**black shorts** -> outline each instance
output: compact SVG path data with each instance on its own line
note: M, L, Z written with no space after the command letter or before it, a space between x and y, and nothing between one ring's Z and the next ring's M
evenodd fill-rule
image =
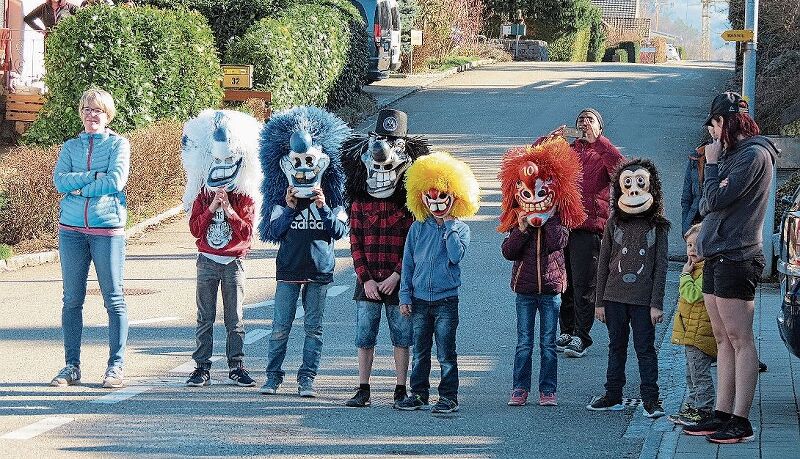
M752 259L743 261L736 261L728 259L723 255L706 259L703 271L703 286L702 290L704 294L711 294L721 298L739 299L749 301L754 299L756 286L761 277L765 264L761 256Z

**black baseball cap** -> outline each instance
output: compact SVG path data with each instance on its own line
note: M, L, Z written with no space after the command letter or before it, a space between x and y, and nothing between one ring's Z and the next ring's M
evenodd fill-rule
M743 99L741 95L735 92L725 92L718 95L713 99L709 115L705 123L706 127L711 125L711 120L716 116L725 116L734 113L748 113L748 102Z
M407 136L408 128L408 118L406 113L398 110L390 109L382 109L379 113L377 118L375 130L373 132L378 135L384 136L405 138Z

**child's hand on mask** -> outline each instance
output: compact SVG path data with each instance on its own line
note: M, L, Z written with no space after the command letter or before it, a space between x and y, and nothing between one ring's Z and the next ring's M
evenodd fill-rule
M603 323L607 322L606 321L605 312L605 308L603 307L595 307L595 318Z

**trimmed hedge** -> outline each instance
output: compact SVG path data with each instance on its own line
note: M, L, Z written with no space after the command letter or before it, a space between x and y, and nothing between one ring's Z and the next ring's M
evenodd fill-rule
M685 48L682 46L675 46L676 49L681 60L685 60L686 59Z
M221 70L214 46L211 31L203 17L196 13L185 10L168 11L148 7L134 8L117 8L101 5L80 10L76 15L64 19L48 36L45 56L46 82L49 92L42 111L23 139L24 143L44 146L58 144L80 132L82 124L77 112L77 105L84 90L92 85L100 87L113 94L118 114L110 126L120 133L145 126L158 119L169 118L183 120L208 107L219 106L222 96L220 85Z
M629 41L623 41L618 44L618 48L623 49L627 52L627 62L639 62L640 48L641 46L639 42Z
M602 29L601 12L600 8L592 4L590 0L543 0L529 3L525 14L530 36L548 42L548 49L550 60L555 61L598 61L603 54L605 36Z
M587 62L600 62L605 54L606 44L606 34L603 26L601 17L598 16L593 19L591 25L587 58Z
M550 61L563 61L582 62L586 61L589 49L590 35L590 28L585 28L572 33L559 36L553 41L548 43L548 53Z
M225 58L225 63L254 65L254 88L273 92L272 104L275 109L283 109L298 105L335 106L344 103L359 91L366 72L366 31L360 15L346 0L319 0L307 4L291 6L274 18L263 19L254 25L241 38L233 40Z

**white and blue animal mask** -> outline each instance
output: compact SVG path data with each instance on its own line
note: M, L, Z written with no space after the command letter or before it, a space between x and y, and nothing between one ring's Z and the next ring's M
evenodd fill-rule
M292 132L289 143L290 149L289 153L281 158L280 165L290 185L296 188L298 197L309 198L313 197L313 188L321 186L322 177L330 162L330 157L318 146L313 144L311 135L305 130Z

